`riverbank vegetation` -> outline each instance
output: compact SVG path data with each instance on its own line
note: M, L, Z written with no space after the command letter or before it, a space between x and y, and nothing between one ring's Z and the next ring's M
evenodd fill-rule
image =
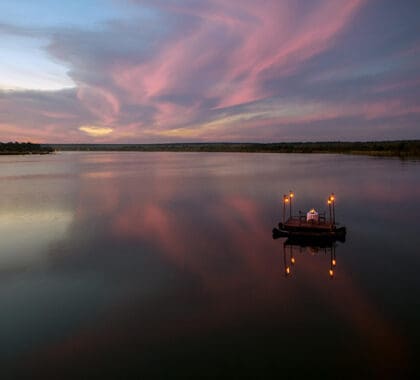
M152 144L51 144L49 145L26 142L21 143L17 142L0 143L0 154L46 154L51 153L56 150L61 151L130 151L153 152L233 152L256 153L320 153L353 154L376 156L391 156L405 158L416 157L420 157L420 140L406 140L404 141L347 142L307 142L261 143L174 143Z
M364 142L301 142L279 143L178 143L156 144L52 144L51 147L57 150L68 151L132 151L155 152L232 152L265 153L334 153L357 154L376 156L420 157L420 140L408 140L404 141L386 141Z
M39 144L36 144L28 142L18 143L20 142L12 142L4 143L0 142L0 155L4 155L27 154L48 154L53 152L54 150L52 147Z

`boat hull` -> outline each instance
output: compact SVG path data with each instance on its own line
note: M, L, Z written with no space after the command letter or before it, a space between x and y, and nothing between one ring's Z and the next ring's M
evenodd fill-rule
M279 222L279 228L274 228L272 232L273 234L273 238L277 238L286 237L293 240L300 241L309 241L318 242L339 241L344 242L346 234L346 227L335 228L337 227L328 227L323 228L318 226L316 227L291 227Z

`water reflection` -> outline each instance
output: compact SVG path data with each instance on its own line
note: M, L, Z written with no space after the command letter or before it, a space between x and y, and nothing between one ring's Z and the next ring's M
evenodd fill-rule
M295 238L286 238L282 245L284 272L286 277L290 277L294 271L297 263L301 260L306 260L316 255L324 256L326 258L324 268L330 268L324 272L331 278L334 277L337 264L336 252L338 244L330 238L329 241L325 240L321 243L320 241L309 241L305 239L300 240Z
M69 227L73 221L74 217L73 213L67 210L49 209L34 209L18 210L5 210L0 213L0 273L11 270L16 270L31 265L36 265L47 259L48 246L54 242L59 241L64 238Z
M405 213L419 206L420 176L409 165L401 172L398 163L336 156L337 165L331 166L331 158L323 156L196 154L78 153L39 158L35 161L0 166L1 191L0 244L10 241L10 252L16 259L21 256L19 233L23 231L28 243L24 248L38 258L47 257L49 265L40 269L32 262L25 263L25 271L11 270L0 278L0 300L8 312L0 314L0 353L10 355L6 365L25 363L25 372L40 374L55 368L75 374L81 368L115 369L119 363L136 371L159 368L187 375L188 369L195 365L195 375L207 372L217 378L216 368L231 368L235 376L257 374L265 368L282 370L285 361L299 367L304 362L321 369L354 367L385 370L387 364L401 365L410 350L411 333L418 331L417 324L409 323L418 317L416 292L420 287L416 276L401 276L408 269L418 267L412 244L417 236L416 213ZM267 231L280 216L282 209L280 189L287 187L299 192L303 209L310 208L332 187L340 193L339 218L352 230L346 243L318 241L272 240ZM23 223L20 215L32 215L29 223ZM369 270L377 262L374 282ZM396 203L396 194L410 194L412 198L400 197ZM391 229L399 240L384 233ZM283 274L294 279L284 282ZM396 264L396 256L406 258ZM326 351L330 362L323 362ZM402 253L401 240L407 245ZM288 331L278 328L287 324Z

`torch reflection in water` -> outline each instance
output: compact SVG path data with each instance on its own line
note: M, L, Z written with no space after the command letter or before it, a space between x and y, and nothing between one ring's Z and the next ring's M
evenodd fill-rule
M336 255L336 243L331 243L330 245L322 247L316 246L310 246L304 247L296 244L292 244L286 240L283 245L283 257L285 276L288 277L292 274L292 268L296 263L297 261L294 254L294 248L299 248L299 252L302 253L302 248L307 248L306 251L312 256L320 252L324 252L326 254L330 253L330 267L328 272L330 278L333 278L335 274L335 268L337 264Z

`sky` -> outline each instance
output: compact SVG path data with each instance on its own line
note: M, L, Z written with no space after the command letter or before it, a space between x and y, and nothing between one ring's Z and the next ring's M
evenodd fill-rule
M420 1L410 0L127 0L76 0L63 2L52 0L0 0L0 141L29 141L45 143L131 143L198 142L362 141L370 140L420 139Z

